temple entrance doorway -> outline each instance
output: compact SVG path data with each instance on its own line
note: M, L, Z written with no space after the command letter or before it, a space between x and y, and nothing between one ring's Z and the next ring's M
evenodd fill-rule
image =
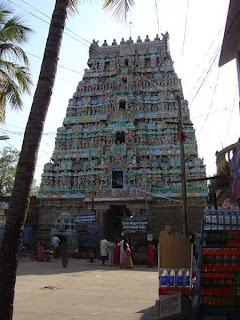
M114 241L118 238L120 239L122 232L122 228L121 219L124 217L129 217L132 215L130 211L126 206L122 205L111 205L109 209L105 212L104 211L103 220L103 236L107 238L108 240L112 239Z

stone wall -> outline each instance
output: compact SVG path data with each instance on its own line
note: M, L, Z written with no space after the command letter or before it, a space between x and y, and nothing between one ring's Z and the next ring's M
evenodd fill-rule
M97 216L97 222L99 226L99 236L100 238L104 236L103 228L104 222L104 215L111 205L120 206L125 206L128 211L134 216L139 216L142 208L144 216L148 215L150 217L151 225L151 232L157 240L160 231L168 224L172 226L172 231L176 231L181 232L182 228L181 221L181 202L176 202L163 199L163 200L136 201L120 202L98 202L94 203ZM57 218L61 213L66 212L73 215L77 213L85 213L90 211L92 207L92 203L90 202L86 203L81 200L69 199L64 199L58 200L54 199L48 200L39 200L39 221L36 234L36 238L40 238L49 240L49 233L51 229L55 225ZM201 228L201 220L204 209L207 204L207 200L204 196L200 198L192 198L188 199L188 214L189 232L200 232Z

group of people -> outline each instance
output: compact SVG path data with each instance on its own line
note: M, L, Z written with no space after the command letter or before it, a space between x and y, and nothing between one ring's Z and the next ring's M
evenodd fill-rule
M131 255L130 243L128 239L123 239L119 242L117 239L114 243L112 240L109 241L104 238L100 242L100 251L102 263L102 265L105 265L106 260L108 260L108 265L112 266L113 265L119 265L120 263L120 268L127 268L131 269L133 268L133 264Z
M38 243L37 254L37 260L41 262L49 260L51 253L55 259L59 258L61 252L62 262L63 268L67 268L68 267L69 253L69 245L67 240L65 237L60 240L58 236L55 235L51 240L51 242L49 246L49 248L45 248L44 242L41 239Z
M116 265L120 265L120 269L121 268L133 269L132 252L130 246L130 242L128 238L124 238L119 242L118 238L114 243L112 240L108 240L104 238L100 242L100 252L102 264L103 266L107 261L107 264L111 266ZM67 268L69 259L69 245L67 240L65 237L60 239L56 234L51 240L51 243L48 249L49 250L45 250L44 243L41 239L38 243L37 261L47 261L51 252L54 258L58 258L61 253L63 268ZM147 248L147 267L154 267L154 258L156 249L154 245L150 243ZM89 259L92 264L94 261L94 252L92 251L89 255ZM48 254L45 252L48 251Z
M130 242L128 238L123 239L119 242L117 239L115 242L109 241L105 238L100 241L100 252L102 263L103 266L107 260L108 265L112 266L113 265L120 265L120 268L125 268L132 269L133 267L132 254L130 246ZM155 257L156 249L153 243L149 243L147 247L147 267L154 267L155 263Z

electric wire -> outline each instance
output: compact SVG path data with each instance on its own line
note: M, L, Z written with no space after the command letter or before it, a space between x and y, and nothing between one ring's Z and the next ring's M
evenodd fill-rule
M220 109L218 110L212 111L212 112L200 115L195 117L191 117L191 119L195 119L203 117L207 115L207 114L211 114L219 112L226 112L226 109Z
M27 10L18 5L10 0L7 1L9 2L16 6L22 10L25 11L36 18L49 25L51 24L38 16ZM69 34L64 31L62 32L71 38L75 40L83 45L87 47L89 47L89 45L83 42ZM71 33L73 33L72 30ZM85 39L84 41L86 41Z
M227 138L230 127L232 117L234 108L237 95L237 90L238 92L237 86L238 85L236 85L234 98L231 111L229 120L226 133L224 138L223 145L225 145L226 138Z
M220 73L218 68L218 72L216 81L212 96L211 101L209 108L209 110L207 114L206 118L202 127L200 130L200 131L197 136L198 138L199 136L203 130L206 125L207 122L209 117L210 111L212 107L214 99L216 92L217 87L219 82L219 75Z
M214 59L219 49L220 51L220 46L218 46L209 60L204 69L201 73L197 81L193 83L195 84L194 85L190 92L189 97L190 99L190 97L194 92L194 91L201 82L203 78L204 79L206 77L207 71L209 67L209 65L210 67L213 60L214 62Z
M182 48L182 59L183 59L185 44L186 36L187 26L188 16L189 4L190 0L187 0L187 4L186 13L184 27L183 43Z
M219 47L212 62L210 65L209 69L208 69L206 74L202 80L199 87L198 88L195 94L191 100L191 104L194 101L201 89L203 85L206 81L212 70L214 63L216 63L216 60L219 54L220 50L220 49Z
M190 81L197 71L204 59L211 49L213 45L214 45L217 40L219 40L219 36L221 33L224 27L224 24L218 32L216 36L207 49L205 53L200 60L197 65L195 69L191 74L187 81L183 85L184 89L185 89ZM218 46L221 45L220 43Z
M58 64L58 67L65 69L69 71L71 71L75 73L79 74L83 76L83 73L77 71L73 69L71 69L60 64ZM26 54L32 56L41 60L44 58L35 55L28 52L26 52Z
M7 130L0 128L0 132L1 131L5 132L9 134L9 133L14 135L23 136L24 134L24 132L15 132ZM41 141L41 144L44 144L53 148L55 147L55 146L48 143L44 142ZM17 140L21 142L23 141L21 140Z
M37 18L48 24L50 23L48 22L47 22L36 15L21 7L14 3L13 1L9 0L7 0L18 7L23 10L27 12ZM188 0L187 7L185 23L185 30L184 35L183 50L184 48L185 39L186 33L187 21L188 13L189 1L191 0ZM24 3L28 5L37 11L42 14L46 17L50 19L51 19L50 17L38 9L34 7L25 1L24 0L20 0ZM88 43L91 44L89 41L81 37L69 29L66 28L68 31L79 37ZM70 71L76 72L77 73L82 75L84 74L80 73L79 72L72 69L70 69L64 66L59 66ZM153 82L146 78L145 79L162 90L162 88ZM89 46L75 38L69 35L69 36L78 41L82 44L88 47L90 47ZM41 59L41 58L31 54L31 55ZM192 101L196 98L194 96L194 98ZM144 77L143 75L140 76Z
M24 3L38 12L46 17L51 20L51 17L46 14L35 7L31 5L26 1L24 0L20 0ZM80 36L76 33L69 29L70 28L65 27L65 31L66 30L78 37L83 40L89 44L91 44L88 40Z

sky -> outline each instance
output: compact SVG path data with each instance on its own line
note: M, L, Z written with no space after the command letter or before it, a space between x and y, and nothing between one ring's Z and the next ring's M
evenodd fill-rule
M216 163L215 152L239 140L239 98L237 80L236 62L232 61L219 69L218 64L228 8L229 0L139 0L135 0L135 5L129 14L126 22L120 23L113 17L112 13L102 9L103 1L92 1L80 1L77 14L68 18L62 43L58 70L52 97L44 129L35 175L35 180L40 184L44 164L50 161L54 147L57 128L62 126L69 100L73 95L87 65L89 46L93 39L99 40L100 46L106 38L109 45L115 38L118 44L123 36L126 40L131 35L135 42L138 35L144 40L147 34L152 41L156 34L168 32L170 36L170 50L176 72L182 81L184 96L189 102L190 116L195 129L198 146L199 157L204 159L208 177L216 173ZM33 84L30 95L23 95L24 109L16 112L8 109L5 123L0 125L0 134L7 134L10 139L1 142L0 148L8 146L16 148L20 151L25 128L28 118L35 89L39 74L43 54L48 33L49 25L55 2L54 0L6 0L2 2L16 14L21 16L24 23L34 31L29 36L28 42L22 46L29 57Z

